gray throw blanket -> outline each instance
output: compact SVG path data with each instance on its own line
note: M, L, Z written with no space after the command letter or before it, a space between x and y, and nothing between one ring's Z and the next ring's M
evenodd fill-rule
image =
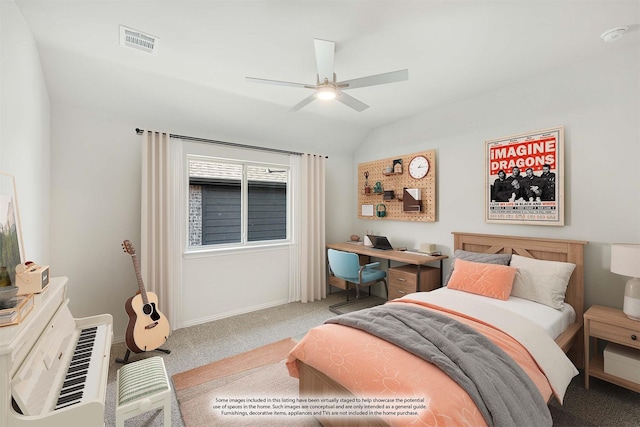
M490 340L472 328L440 313L408 304L388 304L368 309L345 314L329 319L324 323L339 324L360 329L394 344L440 368L465 390L477 405L488 425L501 427L512 426L552 426L551 414L537 387L517 363L507 354Z

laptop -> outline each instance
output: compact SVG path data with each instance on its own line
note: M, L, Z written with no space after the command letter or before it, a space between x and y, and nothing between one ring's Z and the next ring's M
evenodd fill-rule
M385 236L367 235L373 246L373 248L377 249L386 250L392 250L393 248L389 241Z

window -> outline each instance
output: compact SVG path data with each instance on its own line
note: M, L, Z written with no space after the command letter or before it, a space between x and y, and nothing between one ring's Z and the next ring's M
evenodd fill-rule
M258 163L225 161L212 158L190 157L188 161L189 177L189 247L196 247L218 245L239 246L286 240L288 227L288 199L287 195L289 171L288 166L259 164Z

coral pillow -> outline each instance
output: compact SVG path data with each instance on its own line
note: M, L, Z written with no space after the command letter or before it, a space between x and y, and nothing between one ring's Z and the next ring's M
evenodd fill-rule
M500 265L479 263L456 258L453 272L447 286L450 289L454 289L502 300L507 300L510 295L517 269L512 267Z
M454 270L456 259L462 259L469 261L490 264L509 265L512 254L495 254L471 252L459 249L456 249L454 253L454 257L451 264L451 268L444 282L445 286L446 286Z

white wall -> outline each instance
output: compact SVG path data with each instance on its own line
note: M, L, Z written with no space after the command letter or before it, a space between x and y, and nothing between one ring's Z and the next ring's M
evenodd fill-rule
M0 2L0 171L13 175L16 180L17 194L23 238L25 260L31 260L42 265L50 264L49 240L50 184L50 103L35 41L13 0Z
M51 268L53 276L69 276L68 291L71 311L76 318L105 313L114 315L114 334L116 339L122 340L128 319L124 309L125 300L134 295L138 288L130 257L121 248L122 241L129 238L136 247L140 240L140 165L141 159L140 140L130 122L114 117L70 107L59 106L52 111L51 200Z
M186 255L183 264L183 279L180 286L181 310L180 327L190 326L238 314L287 303L289 292L289 269L290 249L288 245L271 248L258 248L235 253L228 252L198 256Z
M586 305L599 304L615 307L622 306L625 279L609 272L609 245L613 242L640 242L640 175L637 170L640 154L640 56L636 48L613 51L610 55L549 72L532 80L426 112L404 121L378 129L367 138L356 153L354 169L362 162L430 149L437 149L437 222L420 224L385 220L357 220L353 231L375 230L389 236L393 245L415 247L421 242L436 243L445 254L450 254L453 241L451 231L457 231L573 239L589 241L585 257ZM484 224L484 141L495 138L557 126L565 126L565 227ZM355 211L355 196L350 207Z

